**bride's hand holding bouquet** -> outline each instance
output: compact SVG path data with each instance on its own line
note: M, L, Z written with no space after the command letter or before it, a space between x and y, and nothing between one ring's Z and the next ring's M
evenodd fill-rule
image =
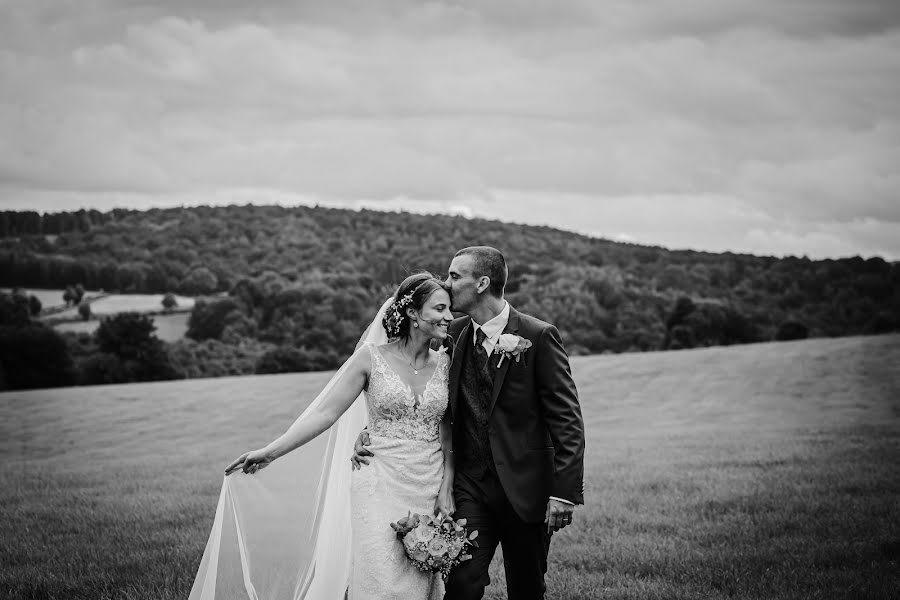
M455 503L453 496L452 483L448 484L446 482L442 484L435 502L435 506L434 511L436 515L444 515L451 517L456 511Z

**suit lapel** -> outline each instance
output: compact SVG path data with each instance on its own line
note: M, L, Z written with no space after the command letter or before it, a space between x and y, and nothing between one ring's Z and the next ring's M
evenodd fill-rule
M455 420L457 413L457 403L460 381L460 373L467 348L466 344L472 346L472 331L471 320L470 318L460 331L458 340L455 344L454 350L452 356L449 378L449 400L451 415Z
M514 359L508 358L504 358L500 367L496 369L494 376L493 386L490 405L488 409L488 416L492 413L509 368ZM517 332L519 328L519 313L510 306L510 313L508 322L502 333L507 334L513 334ZM492 354L488 364L496 364L500 355L496 355Z

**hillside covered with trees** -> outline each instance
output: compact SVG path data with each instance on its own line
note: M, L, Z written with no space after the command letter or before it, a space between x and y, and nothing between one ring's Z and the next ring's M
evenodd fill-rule
M59 288L79 284L88 289L141 293L172 293L207 297L194 307L187 338L167 349L181 377L334 368L345 357L382 300L408 272L424 269L443 275L456 249L482 243L502 249L510 265L509 300L517 308L557 324L572 354L653 350L807 337L881 333L900 330L900 265L879 258L819 260L683 251L614 242L553 229L461 217L343 209L249 205L45 214L29 212L0 212L0 287Z

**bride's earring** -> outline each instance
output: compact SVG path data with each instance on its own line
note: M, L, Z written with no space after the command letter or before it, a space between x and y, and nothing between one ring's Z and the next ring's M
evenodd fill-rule
M419 326L418 321L414 321L413 323L413 327L416 328L420 327Z

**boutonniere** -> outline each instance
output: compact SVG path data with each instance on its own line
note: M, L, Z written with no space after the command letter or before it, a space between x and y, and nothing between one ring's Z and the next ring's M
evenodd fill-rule
M500 353L501 357L497 365L498 369L502 364L504 359L508 358L513 359L518 363L527 349L533 345L531 341L517 335L511 334L502 334L494 348L494 353Z

